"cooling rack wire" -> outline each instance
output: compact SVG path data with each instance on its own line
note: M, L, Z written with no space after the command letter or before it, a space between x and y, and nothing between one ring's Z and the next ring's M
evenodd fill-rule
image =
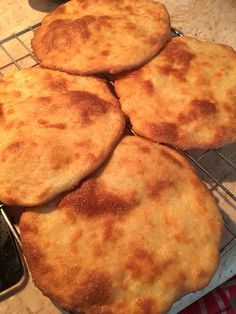
M221 247L221 255L224 255L231 247L236 238L236 145L232 144L219 149L207 150L203 151L199 150L187 151L184 152L179 150L179 152L189 159L193 164L197 170L198 173L218 200L218 203L221 209L225 224L225 228L222 246ZM34 29L40 26L40 23L26 28L1 40L0 41L0 77L14 70L37 66L39 62L31 50L31 41ZM172 30L175 36L181 36L182 34L173 28Z

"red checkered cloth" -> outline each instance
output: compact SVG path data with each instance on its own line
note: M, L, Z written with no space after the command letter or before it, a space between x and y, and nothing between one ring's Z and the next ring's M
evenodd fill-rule
M215 289L191 305L180 312L180 314L236 314L236 275L228 281Z

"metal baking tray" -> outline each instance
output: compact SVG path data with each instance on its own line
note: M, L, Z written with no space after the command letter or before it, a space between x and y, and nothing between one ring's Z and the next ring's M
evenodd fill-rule
M185 151L177 150L182 154L195 166L197 172L217 199L225 224L225 228L222 240L220 253L221 257L220 265L209 285L200 291L193 293L187 295L175 303L168 314L175 314L201 297L236 274L236 143L218 149L208 150L197 150ZM39 62L31 50L31 41L33 34L33 30L41 25L38 23L10 36L0 40L0 77L14 70L24 68L37 66ZM173 36L181 36L183 34L172 28Z
M0 218L1 230L4 232L0 234L1 256L1 264L5 259L5 266L2 268L7 272L1 272L1 276L4 276L4 280L1 282L3 290L1 288L0 295L0 301L1 301L12 295L24 287L27 282L28 274L24 258L22 253L20 240L16 231L14 227L11 223L8 217L3 209L4 205L0 205ZM14 262L9 264L9 260ZM4 283L6 284L4 288ZM5 279L7 283L5 283Z

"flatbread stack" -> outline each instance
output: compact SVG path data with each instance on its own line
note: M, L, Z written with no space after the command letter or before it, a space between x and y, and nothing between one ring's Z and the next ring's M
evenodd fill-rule
M91 74L104 72L115 73L130 69L139 66L152 58L165 44L170 38L170 23L168 13L163 5L151 0L140 0L136 1L126 0L119 1L101 0L72 0L67 3L57 8L54 12L50 13L43 19L41 27L36 30L32 44L34 51L42 66L47 68L60 70L74 74Z
M62 192L69 190L78 184L80 180L95 170L104 161L119 139L123 132L124 126L124 119L116 100L109 90L105 83L98 79L72 76L64 73L36 68L16 72L4 78L0 85L0 97L3 101L0 106L0 138L0 200L9 205L16 205L33 206L47 202Z
M172 148L153 142L164 143L183 149L194 148L214 148L236 140L236 103L235 99L236 53L230 47L204 42L190 37L170 38L170 25L168 13L163 5L151 0L123 0L119 1L97 0L71 0L47 15L35 33L32 45L35 54L41 62L40 68L23 70L6 77L0 84L0 201L8 204L27 206L19 222L24 253L36 286L57 305L71 313L100 314L165 314L175 301L184 295L202 288L208 284L217 268L219 260L219 248L223 225L221 215L214 199L186 160ZM103 78L109 75L115 78L115 89ZM139 136L124 136L132 129ZM126 131L123 111L131 124L126 123ZM78 76L96 74L96 77Z
M27 261L36 285L50 298L69 312L80 311L90 314L107 313L111 314L124 313L165 313L174 301L184 294L202 288L208 283L218 264L218 253L222 227L222 221L217 207L211 195L196 176L186 160L170 148L133 136L127 136L121 140L108 162L91 177L85 180L79 188L60 199L49 204L23 213L20 223L23 247Z
M141 68L116 81L115 88L120 100L122 109L130 119L133 128L136 133L157 142L167 143L183 149L196 148L206 149L219 147L236 141L236 53L231 47L203 41L186 36L173 38L165 47L152 61Z

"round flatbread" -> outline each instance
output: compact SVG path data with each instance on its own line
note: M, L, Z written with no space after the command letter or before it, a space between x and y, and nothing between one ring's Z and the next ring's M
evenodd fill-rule
M165 6L151 0L138 0L134 1L128 0L117 1L103 0L72 0L67 3L58 7L56 10L49 14L43 19L42 24L35 32L34 38L32 44L33 49L42 66L51 69L58 69L73 74L86 74L106 72L115 73L136 67L151 59L165 44L170 39L170 23L168 14Z
M184 149L195 148L215 148L236 141L236 52L230 47L209 42L204 42L194 38L183 36L174 38L165 47L157 57L140 69L129 74L115 83L115 88L120 100L122 109L130 119L133 128L136 133L157 142L167 143Z
M95 78L77 77L63 73L37 68L16 72L4 78L0 85L0 201L10 205L18 205L33 206L46 202L62 192L73 188L83 178L99 167L117 143L124 129L124 120L123 115L118 106L118 102L104 82Z
M108 162L76 190L61 199L43 207L33 208L23 213L20 222L20 228L24 252L35 284L45 294L67 311L81 310L88 314L119 314L123 313L140 314L150 314L165 313L176 300L185 294L202 288L207 285L217 267L219 258L218 253L222 227L222 220L213 197L196 175L185 159L170 148L133 136L126 136L117 146Z

